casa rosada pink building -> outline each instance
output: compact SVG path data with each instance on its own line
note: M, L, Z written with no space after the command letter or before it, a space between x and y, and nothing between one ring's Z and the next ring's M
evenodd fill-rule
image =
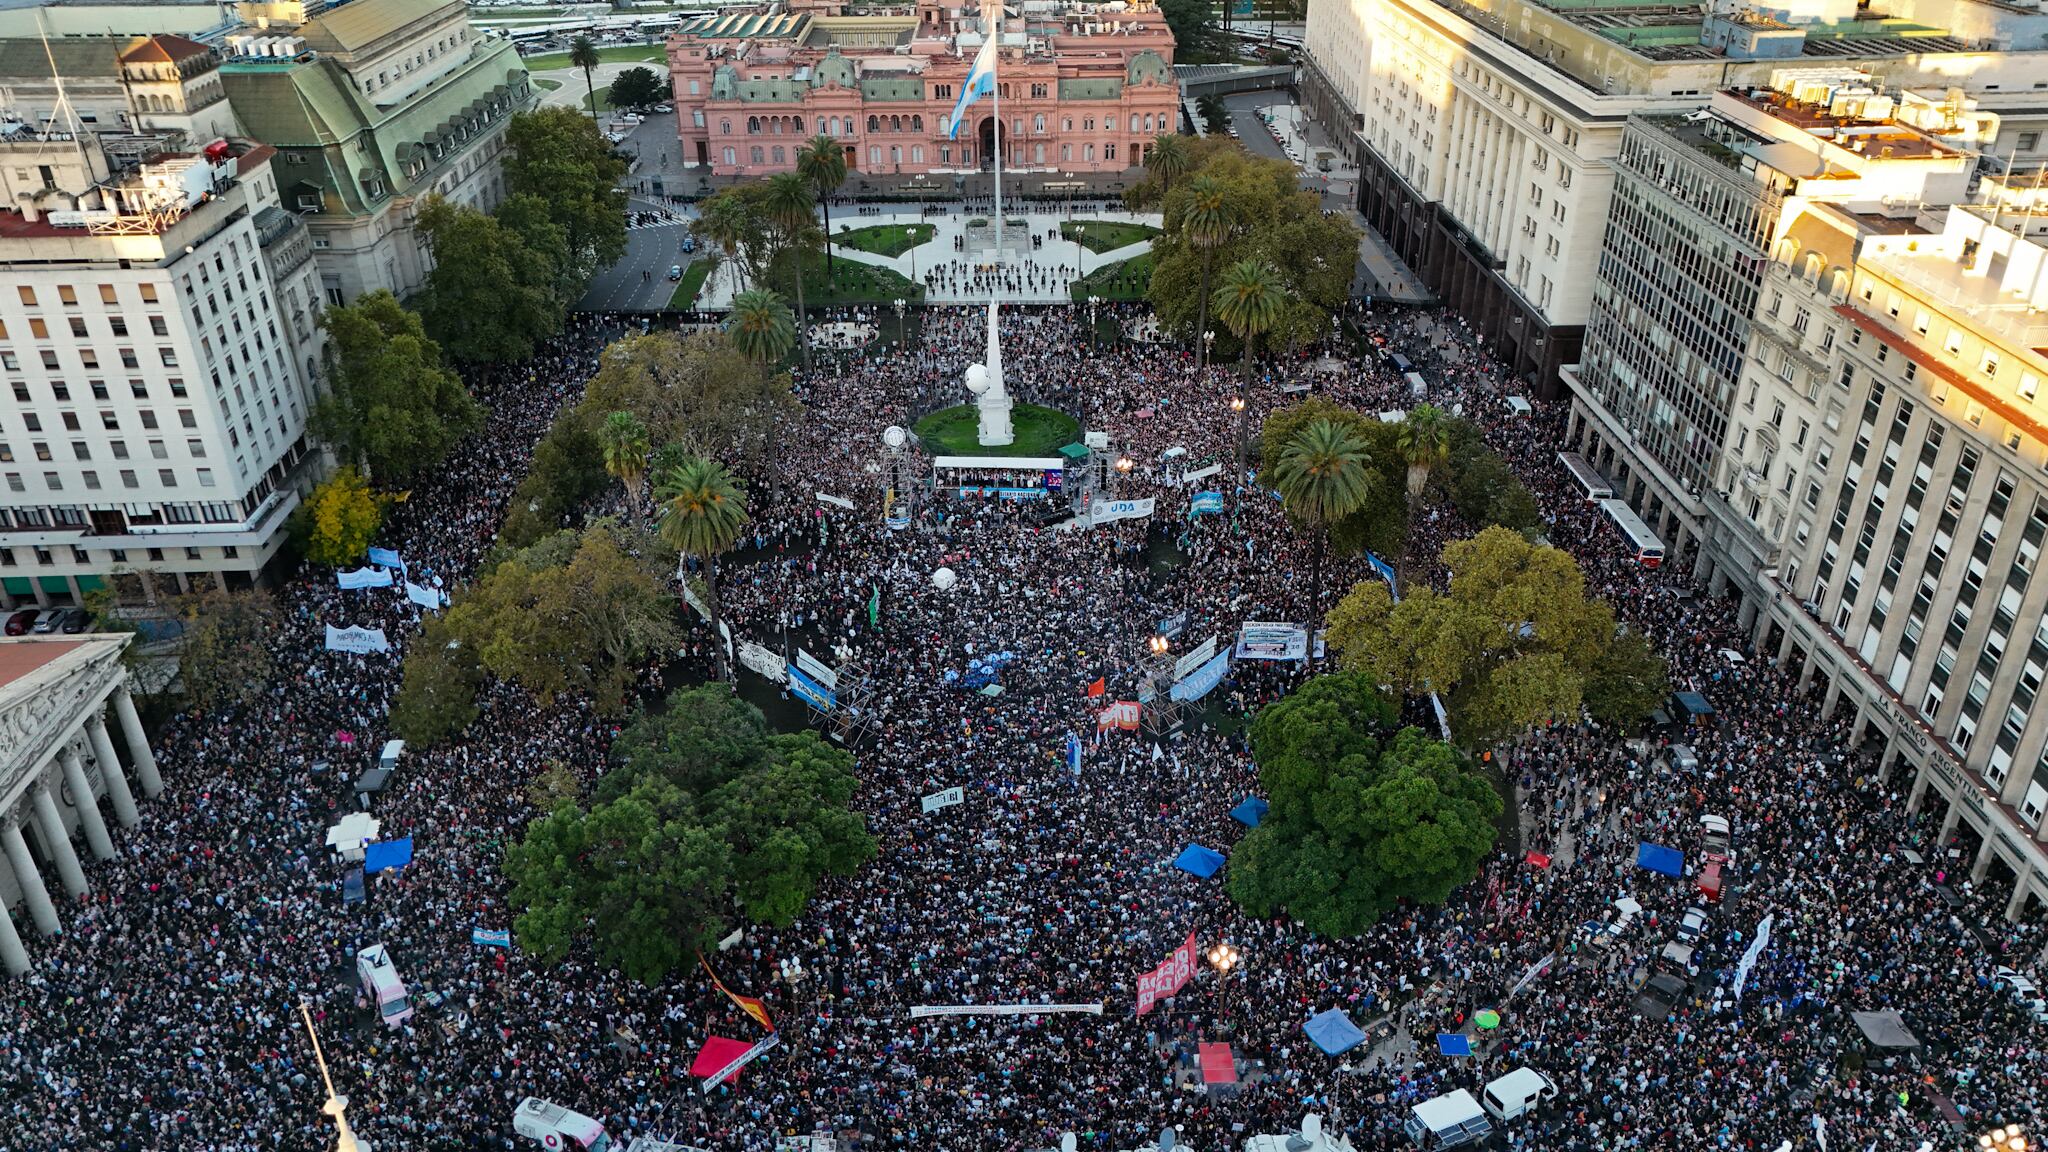
M684 157L720 175L749 176L792 170L799 146L820 133L842 142L850 172L880 175L971 172L989 167L996 136L994 97L983 96L966 111L958 138L949 138L949 119L973 59L985 41L979 9L934 3L889 6L793 0L693 18L668 39L666 48ZM1104 173L1140 166L1154 136L1178 130L1179 90L1171 69L1175 40L1151 0L1069 3L1058 0L1026 0L1003 20L998 76L1007 172Z

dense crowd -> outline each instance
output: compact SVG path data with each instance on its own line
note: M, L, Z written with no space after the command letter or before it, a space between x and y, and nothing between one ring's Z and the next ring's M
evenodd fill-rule
M386 837L412 836L416 861L349 905L322 839L383 736L398 660L323 652L321 625L355 623L415 636L420 611L392 590L338 591L325 571L289 583L275 680L248 706L174 718L156 742L167 787L64 916L65 935L34 946L35 974L8 984L0 1035L0 1149L313 1149L331 1141L296 1005L310 1000L357 1132L380 1149L512 1148L511 1110L531 1093L600 1117L616 1138L653 1132L709 1149L762 1149L781 1133L830 1132L854 1147L1040 1149L1075 1130L1088 1148L1138 1148L1170 1124L1199 1152L1222 1152L1320 1110L1363 1150L1401 1148L1408 1104L1530 1064L1556 1080L1562 1098L1510 1132L1515 1147L1579 1150L1963 1147L1950 1111L1975 1125L2037 1117L2044 1067L2027 1022L1988 985L1991 965L2029 960L2039 933L2005 923L1982 895L1954 914L1907 849L1941 860L1929 816L1907 818L1902 777L1882 786L1788 671L1752 651L1731 605L1688 589L1682 568L1641 569L1551 463L1563 413L1514 418L1502 401L1516 387L1477 351L1441 355L1456 322L1421 336L1411 315L1356 315L1356 329L1417 359L1435 402L1474 418L1540 499L1553 541L1575 553L1595 587L1719 710L1718 724L1688 732L1701 767L1682 774L1647 740L1572 725L1530 734L1499 758L1523 803L1523 834L1443 908L1399 910L1356 941L1317 940L1283 919L1256 922L1170 860L1189 841L1228 851L1243 830L1227 812L1257 785L1240 720L1299 681L1298 666L1240 662L1177 742L1095 731L1088 683L1134 700L1146 637L1177 616L1182 650L1247 621L1308 618L1307 542L1238 467L1237 394L1253 445L1262 416L1310 391L1371 413L1411 402L1397 373L1343 345L1274 358L1249 381L1166 344L1097 348L1083 309L1006 313L1003 358L1017 399L1071 410L1136 463L1115 494L1156 498L1154 516L1083 531L1051 526L1035 502L935 489L898 532L880 518L881 429L966 398L958 382L983 345L983 311L930 311L905 349L825 357L797 385L807 413L751 486L755 520L723 583L725 613L741 636L838 653L863 671L871 726L856 744L862 809L882 851L857 877L831 882L790 930L756 930L716 960L728 985L766 998L784 1043L707 1096L687 1072L708 1035L754 1039L760 1030L693 970L646 989L579 956L552 970L471 941L472 929L512 926L498 861L534 814L526 785L550 763L594 778L623 719L493 686L461 739L409 754L374 810ZM489 424L401 506L384 542L458 591L485 555L534 442L589 374L607 331L578 329L535 362L472 380ZM1666 1021L1633 1014L1632 990L1691 897L1690 884L1632 867L1639 839L1695 850L1706 811L1735 825L1736 877L1706 940L1704 974ZM1135 981L1189 934L1233 942L1244 959L1226 981L1204 971L1171 1002L1135 1017ZM353 951L383 941L423 1007L401 1030L385 1030L355 986ZM1912 1060L1858 1053L1849 1011L1897 1008L1925 1045ZM1104 1014L910 1019L913 1004L1098 1002ZM1369 1044L1333 1059L1307 1041L1303 1021L1335 1006L1372 1032ZM1197 1042L1231 1042L1246 1083L1212 1096L1189 1077ZM1645 922L1612 949L1588 949L1582 929L1624 894L1643 901ZM991 651L1013 651L998 697L948 688L946 674ZM1414 520L1414 570L1469 527L1441 503ZM1214 460L1234 514L1190 516L1184 470ZM678 664L646 670L649 692L707 668L707 630L696 626ZM1764 914L1777 928L1738 1003L1727 975ZM1466 1031L1482 1007L1504 1018L1464 1059L1437 1056L1436 1033ZM1332 565L1326 602L1369 571L1355 558ZM924 814L920 797L955 785L967 802ZM1069 733L1086 744L1078 778L1064 758ZM772 687L743 671L742 692L773 697Z

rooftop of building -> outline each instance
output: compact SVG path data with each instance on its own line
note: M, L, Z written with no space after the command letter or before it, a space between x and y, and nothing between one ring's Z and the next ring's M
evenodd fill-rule
M30 638L23 637L0 640L0 686L5 686L26 678L31 674L83 646L84 641Z
M1894 106L1892 99L1874 93L1825 102L1802 99L1799 94L1764 88L1736 88L1724 92L1732 100L1812 136L1864 154L1899 160L1961 157L1966 153L1940 142L1917 129L1897 122L1889 115Z
M172 63L197 57L210 57L213 50L206 45L181 36L166 34L152 35L119 55L120 61L130 63Z

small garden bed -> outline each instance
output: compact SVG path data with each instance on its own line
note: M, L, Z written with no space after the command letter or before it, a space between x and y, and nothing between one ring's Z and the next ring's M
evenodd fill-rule
M1072 242L1078 238L1083 247L1097 253L1104 253L1152 239L1160 235L1160 229L1147 225L1099 220L1064 221L1059 228L1063 239Z

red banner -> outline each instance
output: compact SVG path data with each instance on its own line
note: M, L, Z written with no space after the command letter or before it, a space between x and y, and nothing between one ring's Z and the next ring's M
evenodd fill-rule
M1157 968L1140 976L1137 991L1136 1014L1141 1016L1149 1012L1158 1000L1175 995L1191 978L1196 970L1198 962L1195 933L1191 932L1184 943L1178 948Z
M1137 730L1140 725L1140 704L1135 701L1120 701L1111 705L1097 715L1098 731L1114 727L1129 730Z
M1106 678L1099 678L1087 686L1086 695L1091 698L1102 697L1106 692Z

